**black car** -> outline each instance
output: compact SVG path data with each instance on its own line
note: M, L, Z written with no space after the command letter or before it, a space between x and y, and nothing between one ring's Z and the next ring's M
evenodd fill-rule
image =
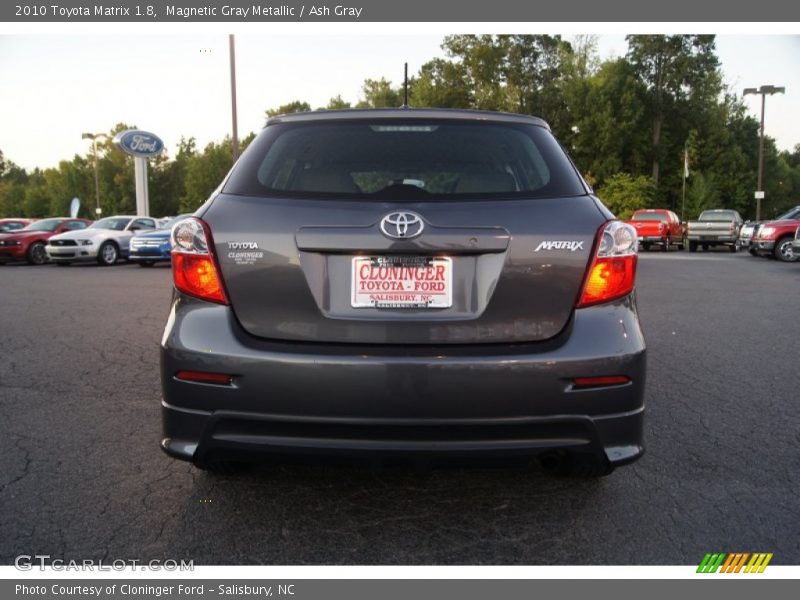
M379 456L538 455L544 465L566 472L602 475L641 456L645 377L645 348L634 297L637 239L634 228L615 219L586 184L543 120L530 116L461 110L383 109L300 113L271 118L217 191L193 216L174 225L172 237L175 292L161 347L164 451L210 470L263 453L365 454Z

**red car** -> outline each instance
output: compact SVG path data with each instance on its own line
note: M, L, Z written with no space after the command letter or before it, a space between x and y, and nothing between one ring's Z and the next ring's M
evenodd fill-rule
M667 251L671 245L677 245L682 251L684 247L684 230L679 218L674 212L666 209L641 209L634 212L631 218L627 222L637 230L638 239L644 250L649 250L650 246L659 245L663 251Z
M34 221L21 229L6 233L0 233L0 262L7 262L15 260L25 260L31 264L40 265L48 261L45 249L46 242L54 235L74 230L84 229L93 222L83 219L61 218L48 218Z
M770 255L779 260L786 262L794 262L800 258L793 250L793 242L796 231L800 225L800 218L770 221L766 222L757 228L752 239L750 249L751 253L762 255Z
M2 218L0 221L0 233L5 233L13 231L19 230L33 222L33 219L19 218Z

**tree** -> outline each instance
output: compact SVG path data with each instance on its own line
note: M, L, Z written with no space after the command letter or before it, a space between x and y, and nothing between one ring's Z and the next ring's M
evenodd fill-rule
M598 195L609 210L621 219L628 219L636 209L651 207L654 196L654 183L648 176L635 176L622 172L609 177L604 186L598 191Z
M629 45L627 59L640 79L647 87L649 95L649 112L652 124L652 177L657 187L661 174L661 164L667 153L672 157L674 148L684 145L680 135L665 140L664 122L667 118L678 113L681 104L686 104L694 97L696 105L713 97L721 91L721 78L718 71L719 62L715 53L715 35L631 35L626 38Z
M697 171L693 174L687 188L686 199L686 209L682 219L687 220L696 219L703 210L714 208L720 208L720 194L712 178L707 176L702 172Z
M601 188L606 179L619 172L640 174L646 172L648 165L648 155L646 149L649 143L646 119L646 90L625 58L605 62L593 76L568 85L568 104L575 128L571 150L574 160L583 173L591 173Z
M437 58L423 64L417 76L410 79L410 106L433 108L470 108L474 106L474 99L470 85L467 70L463 64Z
M180 200L179 212L193 212L205 202L209 196L219 185L232 167L232 145L230 137L226 137L221 143L210 142L204 149L202 153L191 156L186 165L185 186L184 193Z
M283 114L311 111L311 107L307 102L296 100L272 109L266 109L266 116L271 117Z
M382 78L378 80L366 79L362 87L362 91L364 95L363 99L358 102L356 108L384 108L388 107L395 108L401 106L403 102L403 95L400 89L393 88L390 81Z
M348 102L342 99L341 94L339 94L336 96L331 98L328 103L324 108L327 110L334 110L347 109L351 108L351 104Z

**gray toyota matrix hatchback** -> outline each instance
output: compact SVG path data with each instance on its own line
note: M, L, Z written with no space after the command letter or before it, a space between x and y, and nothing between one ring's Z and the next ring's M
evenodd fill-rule
M372 456L536 455L544 466L566 473L602 475L641 456L646 347L638 320L634 294L637 240L635 230L615 219L590 190L543 120L529 116L475 111L411 109L304 112L271 118L212 197L191 217L176 224L172 232L175 292L160 349L163 396L163 449L170 455L209 469L263 453L366 453Z

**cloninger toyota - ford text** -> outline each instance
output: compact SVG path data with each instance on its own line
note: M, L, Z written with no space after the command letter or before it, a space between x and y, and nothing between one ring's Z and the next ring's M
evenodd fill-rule
M638 320L634 291L638 241L635 229L615 219L590 190L544 121L530 116L487 112L404 108L300 113L271 118L212 197L193 215L172 228L172 262L175 290L161 348L163 399L163 449L172 456L212 470L265 453L367 454L371 456L538 456L544 466L560 472L599 476L641 456L645 376L645 344Z

